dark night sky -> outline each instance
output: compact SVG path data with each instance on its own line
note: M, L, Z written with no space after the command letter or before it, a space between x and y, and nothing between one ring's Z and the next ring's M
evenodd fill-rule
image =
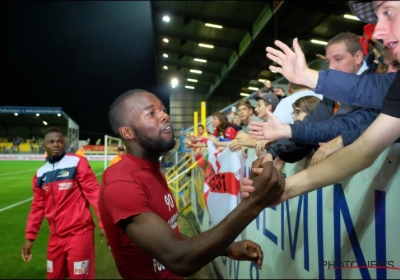
M169 95L157 86L155 59L150 2L123 1L119 2L92 1L74 2L39 2L0 2L1 39L0 46L1 87L0 106L38 106L61 107L76 122L80 125L80 139L86 139L90 132L112 134L108 123L107 114L110 105L117 96L130 89L142 88L157 94L167 107L169 107Z

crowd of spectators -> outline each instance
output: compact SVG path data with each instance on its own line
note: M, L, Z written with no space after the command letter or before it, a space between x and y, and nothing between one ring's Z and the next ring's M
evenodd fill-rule
M263 155L273 162L275 167L280 171L286 162L294 163L304 158L309 159L308 163L315 164L323 160L342 148L354 142L379 115L380 109L376 107L358 106L348 104L316 94L312 89L299 84L289 83L287 93L283 87L274 86L270 80L264 80L263 86L249 98L238 100L234 107L229 108L229 112L214 112L210 121L213 129L203 134L204 128L199 129L199 135L191 135L192 139L185 142L187 148L194 148L198 156L207 150L207 140L211 141L220 151L228 147L233 152L241 150L244 154L248 148L255 148L257 155ZM339 33L328 41L325 55L315 54L326 61L328 68L357 75L371 75L397 72L400 68L398 59L379 42L371 38L375 25L367 24L364 28L364 34L360 35L349 32ZM258 140L248 132L253 123L263 127L263 138L269 140Z

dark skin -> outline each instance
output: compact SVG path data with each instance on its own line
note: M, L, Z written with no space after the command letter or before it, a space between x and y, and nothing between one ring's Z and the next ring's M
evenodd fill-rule
M154 257L168 269L177 275L188 276L194 273L218 256L225 255L236 260L246 260L253 261L261 269L263 253L259 245L249 240L234 242L235 239L258 214L270 203L282 194L284 187L284 180L280 173L273 166L271 161L262 165L263 169L261 173L254 182L255 188L254 195L242 202L223 220L213 228L194 237L183 237L181 241L172 229L170 225L153 212L145 212L122 221L126 232L132 240L143 250ZM161 138L169 142L173 136L170 118L160 100L154 94L143 92L129 97L125 102L124 110L126 115L127 125L119 128L119 132L129 153L141 158L151 160L158 160L160 153L154 153L143 148L132 127L133 126L140 130L145 136L157 139Z
M42 146L47 153L48 157L58 156L62 155L65 151L66 146L64 137L61 133L57 132L51 132L47 133L42 144ZM34 240L26 239L23 246L21 254L23 260L26 262L30 261L32 258L31 249L33 245ZM106 237L105 233L104 228L100 228L101 243L103 241L103 237Z

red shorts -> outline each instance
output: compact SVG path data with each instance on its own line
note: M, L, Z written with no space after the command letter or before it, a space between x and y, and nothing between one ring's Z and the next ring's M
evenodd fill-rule
M50 235L47 251L47 279L64 279L69 277L71 279L93 279L95 275L95 267L94 236L93 228L88 230L83 230L66 237L58 237L54 235Z

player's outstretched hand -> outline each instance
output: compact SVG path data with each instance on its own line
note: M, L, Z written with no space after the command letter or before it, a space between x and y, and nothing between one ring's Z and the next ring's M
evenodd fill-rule
M254 191L248 199L255 201L257 207L261 207L260 212L261 212L263 208L272 206L276 204L278 200L279 202L281 197L284 192L285 186L285 180L283 176L273 165L273 161L267 161L263 163L260 166L262 169L258 176L252 172L250 178L253 182ZM258 163L255 160L254 164ZM255 167L253 164L253 169Z

